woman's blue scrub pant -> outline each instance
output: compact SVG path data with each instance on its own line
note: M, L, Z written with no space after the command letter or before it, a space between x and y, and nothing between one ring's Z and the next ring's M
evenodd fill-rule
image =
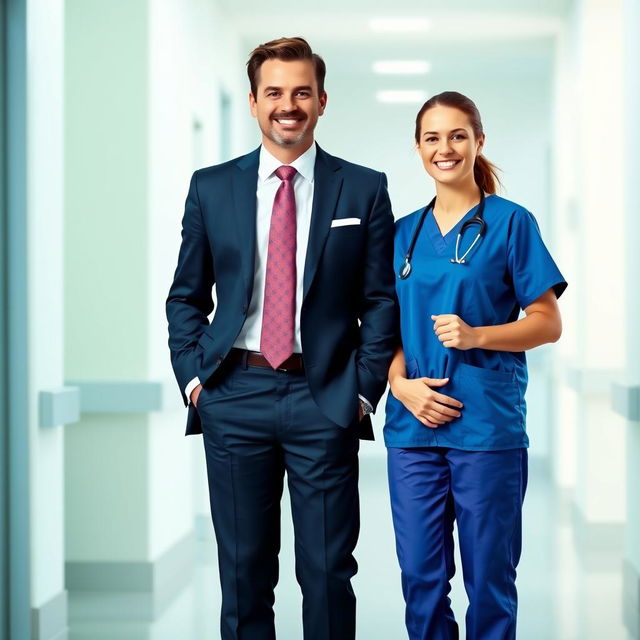
M455 572L453 533L454 519L457 523L464 582L469 601L466 617L467 638L474 640L508 640L516 637L517 594L515 585L516 569L521 553L521 514L527 479L527 449L476 452L437 447L420 448L388 448L388 469L393 519L406 608L406 624L410 640L449 640L458 638L458 628L449 602L450 581Z

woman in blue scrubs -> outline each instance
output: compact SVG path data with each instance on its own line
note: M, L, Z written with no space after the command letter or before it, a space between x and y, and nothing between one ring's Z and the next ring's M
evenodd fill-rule
M394 527L406 607L406 623L410 640L447 640L459 637L448 594L453 573L453 524L457 523L464 582L469 601L466 617L467 639L500 640L515 638L517 601L515 579L521 548L521 514L527 479L527 436L525 428L526 350L560 339L561 321L557 300L567 285L543 242L535 219L524 207L496 195L496 168L481 155L485 137L477 108L471 100L457 92L445 92L427 100L416 117L415 141L426 171L435 181L436 197L431 204L399 220L396 225L395 258L397 293L400 305L402 343L388 372L390 385L384 429Z

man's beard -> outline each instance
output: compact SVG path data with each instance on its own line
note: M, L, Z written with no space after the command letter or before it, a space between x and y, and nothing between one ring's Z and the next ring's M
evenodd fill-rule
M267 135L270 139L278 145L284 147L291 147L296 145L304 138L307 133L308 127L308 120L306 120L301 131L292 138L286 137L286 138L276 131L274 125L272 125Z

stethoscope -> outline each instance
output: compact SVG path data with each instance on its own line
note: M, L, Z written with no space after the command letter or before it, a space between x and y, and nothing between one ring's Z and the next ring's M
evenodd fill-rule
M486 229L486 224L483 218L483 214L485 202L485 193L480 189L480 201L476 212L471 218L464 222L459 231L457 236L455 250L455 257L450 259L451 263L464 265L469 254L480 240L484 234ZM399 278L404 279L408 278L412 270L411 261L415 245L427 214L434 209L436 198L434 197L427 207L423 211L415 229L403 264L398 274ZM462 238L466 230L473 225L478 225L478 231L472 243L462 256L459 255L459 249Z

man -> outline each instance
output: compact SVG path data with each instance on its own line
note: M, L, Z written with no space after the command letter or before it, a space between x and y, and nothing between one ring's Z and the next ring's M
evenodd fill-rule
M303 595L303 623L305 640L353 639L355 635L355 597L349 581L358 568L352 554L358 537L358 436L373 438L369 414L381 396L396 340L396 309L392 260L393 222L384 175L328 155L314 143L314 129L326 106L325 65L302 38L283 38L255 48L248 62L250 108L262 132L262 147L247 155L194 173L187 199L178 265L167 303L172 364L186 403L190 401L186 434L203 432L213 521L218 545L222 600L221 631L223 640L268 640L275 637L273 611L280 541L280 505L285 470L288 478L295 535L296 573ZM213 309L212 288L215 282L218 305L211 325L206 318Z

